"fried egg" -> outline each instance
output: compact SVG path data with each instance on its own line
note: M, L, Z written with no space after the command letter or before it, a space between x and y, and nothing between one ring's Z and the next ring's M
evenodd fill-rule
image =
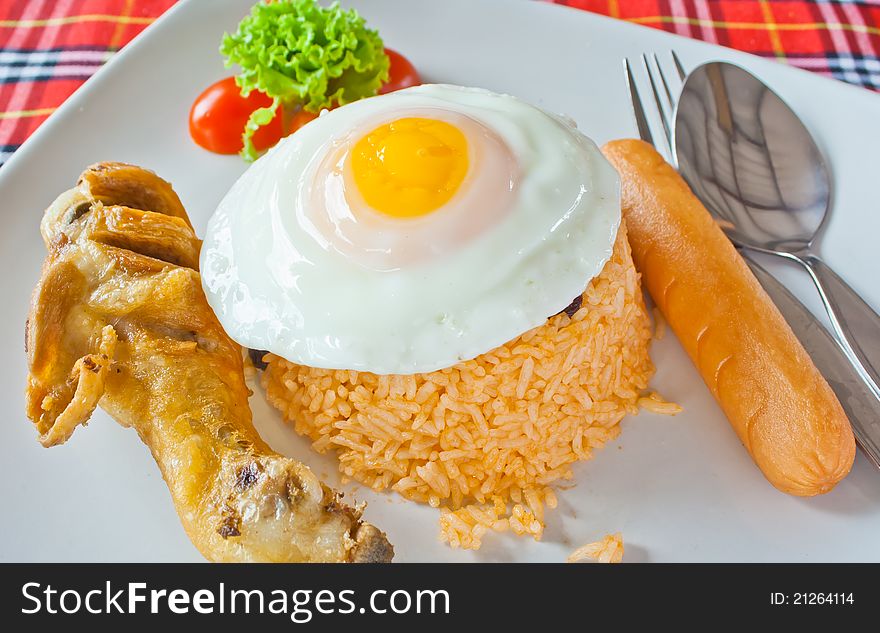
M325 113L279 143L241 176L218 206L209 223L201 255L202 282L209 301L229 336L244 346L269 351L292 362L313 367L401 374L435 371L478 356L545 322L579 295L610 257L620 220L618 176L594 144L565 119L547 113L516 98L483 90L445 85L424 85L352 103Z

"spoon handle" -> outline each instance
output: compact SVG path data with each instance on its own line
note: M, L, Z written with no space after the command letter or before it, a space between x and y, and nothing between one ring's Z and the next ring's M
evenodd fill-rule
M810 273L820 292L821 298L829 315L832 325L848 354L857 364L870 388L880 397L880 317L851 287L815 254L807 254L799 258Z
M808 309L783 285L757 263L747 250L740 250L742 255L758 280L791 327L793 331L833 390L849 418L855 435L865 454L874 465L880 468L880 397L875 396L850 359L837 337L833 337Z

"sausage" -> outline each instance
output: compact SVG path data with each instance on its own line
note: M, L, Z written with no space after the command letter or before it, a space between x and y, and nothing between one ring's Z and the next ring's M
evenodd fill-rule
M634 261L651 296L682 344L745 447L768 480L781 491L802 497L829 492L851 469L856 446L850 424L834 394L782 316L730 242L677 172L648 144L638 140L620 140L607 143L602 150L621 175L622 212L627 223Z

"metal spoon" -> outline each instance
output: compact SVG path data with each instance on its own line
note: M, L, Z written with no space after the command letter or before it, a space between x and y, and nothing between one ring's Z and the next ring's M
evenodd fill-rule
M681 173L733 242L744 248L785 257L802 265L813 279L842 346L874 394L880 398L880 318L864 300L819 257L812 247L829 209L832 191L828 169L809 131L783 100L757 78L738 66L722 62L712 62L696 68L687 78L677 107L675 123L675 151Z

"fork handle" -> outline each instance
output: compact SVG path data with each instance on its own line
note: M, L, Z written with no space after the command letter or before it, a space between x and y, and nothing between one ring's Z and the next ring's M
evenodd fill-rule
M847 353L873 392L880 398L880 316L839 276L821 259L813 253L807 253L797 258L807 269L816 285L833 327Z

